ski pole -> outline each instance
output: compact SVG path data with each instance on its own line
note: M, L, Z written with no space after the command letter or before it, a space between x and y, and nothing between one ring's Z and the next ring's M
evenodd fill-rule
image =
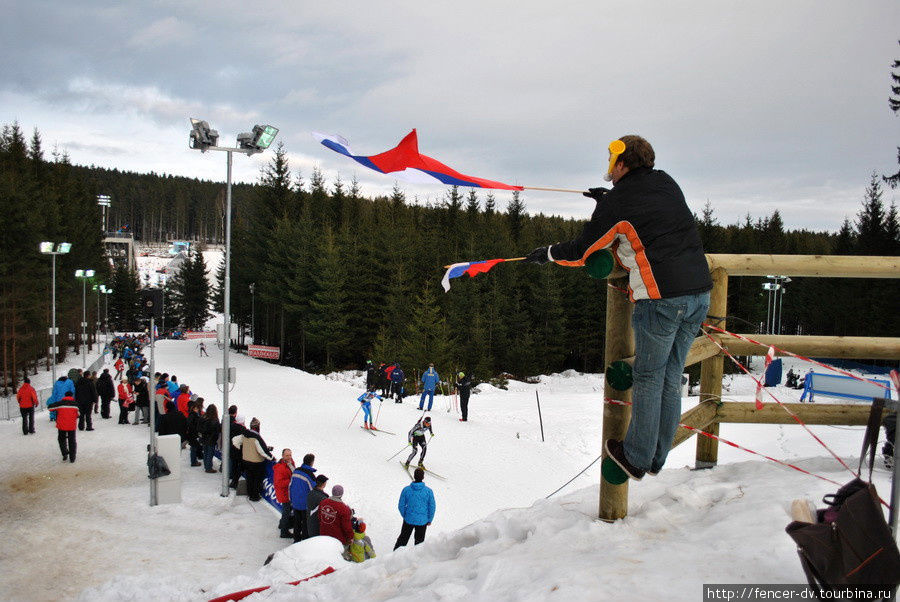
M353 417L351 421L348 425L347 429L348 429L352 426L355 421L356 417L361 409L362 407L361 403L360 405Z
M380 412L382 407L383 401L384 400L380 398L379 401L379 406L375 422L378 423L378 419L380 416Z
M407 445L389 458L386 460L389 461L391 460L404 451L406 451L404 450L412 444L408 443L407 444Z

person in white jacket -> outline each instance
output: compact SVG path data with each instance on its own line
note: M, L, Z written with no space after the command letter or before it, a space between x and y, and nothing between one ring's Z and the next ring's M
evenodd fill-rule
M270 454L272 447L267 447L259 434L260 424L258 419L254 417L249 424L251 433L238 435L232 438L233 445L241 451L244 470L246 476L248 497L250 501L257 501L261 500L262 487L265 471L265 460L274 461L274 457Z

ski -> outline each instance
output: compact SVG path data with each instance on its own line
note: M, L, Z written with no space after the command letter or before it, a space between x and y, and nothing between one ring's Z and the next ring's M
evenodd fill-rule
M408 475L411 481L415 479L413 475L410 471L409 466L407 466L402 460L398 462L400 463L400 464Z
M429 469L423 467L423 470L428 474L440 480L447 481L446 477L445 477L434 472Z
M364 427L360 426L360 428L364 430L370 434L374 437L377 437L377 435L369 429L367 429Z
M374 430L377 432L379 432L391 435L396 435L396 433L385 430L378 428L376 428L372 430Z

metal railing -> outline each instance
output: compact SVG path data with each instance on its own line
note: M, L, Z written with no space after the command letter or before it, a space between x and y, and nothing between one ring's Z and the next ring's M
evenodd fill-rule
M5 420L12 420L21 417L17 399L14 393L10 395L0 396L0 419ZM39 401L39 405L35 410L36 413L46 410L46 405L48 400L52 394L52 386L35 390ZM105 352L88 366L87 370L93 372L100 370L105 365L107 352Z

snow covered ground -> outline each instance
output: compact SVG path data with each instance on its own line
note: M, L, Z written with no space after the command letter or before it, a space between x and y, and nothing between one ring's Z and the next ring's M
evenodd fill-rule
M238 380L230 399L245 417L257 416L269 445L317 455L316 468L346 489L344 499L366 523L379 558L357 566L335 561L337 573L295 587L280 585L251 598L274 600L538 600L551 599L698 600L702 583L801 583L803 577L793 544L784 532L790 499L806 496L817 502L835 486L721 444L718 468L693 472L694 440L675 449L661 475L632 484L629 517L613 525L597 521L599 462L553 498L543 499L598 457L601 448L602 376L571 372L543 377L538 384L511 383L508 392L486 386L470 400L470 422L460 424L446 397L434 398L434 432L425 463L448 480L425 479L435 492L438 513L423 545L390 552L402 523L395 504L409 477L391 456L405 447L405 434L418 416L413 398L374 406L379 426L398 434L373 436L359 428L361 416L354 418L361 380L350 373L318 376L240 356L232 356ZM0 533L8 552L0 556L0 590L6 600L204 600L236 590L299 579L322 569L327 562L306 543L296 544L263 569L264 558L291 543L278 537L276 517L264 503L252 504L243 497L220 498L221 478L190 467L184 453L183 504L150 507L145 452L149 429L97 419L94 432L78 432L78 462L61 463L53 425L40 413L35 436L23 437L18 420L0 424ZM721 436L842 483L851 476L799 426L723 425ZM208 401L222 402L214 381L222 353L210 344L210 358L197 358L196 341L166 341L157 343L157 369L174 373ZM845 460L856 463L861 443L861 427L810 427ZM742 375L730 381L726 399L750 401L755 384ZM880 468L875 479L883 498L889 495L888 473ZM783 401L797 401L800 392L776 386L773 391ZM546 440L542 443L534 392L539 391Z

